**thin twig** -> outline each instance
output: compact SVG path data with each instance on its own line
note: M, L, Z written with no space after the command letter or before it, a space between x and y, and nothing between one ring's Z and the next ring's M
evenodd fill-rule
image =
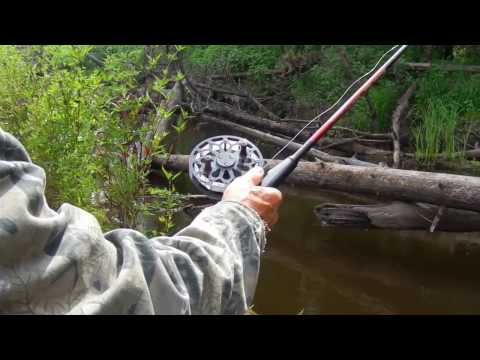
M445 208L444 204L443 206L439 207L438 211L434 219L430 228L430 232L433 233L438 225L438 224L445 209Z
M361 135L372 138L383 139L390 139L391 141L392 135L389 133L370 133L363 131L358 130L340 126L335 126L331 129L333 130L337 130L348 131L356 135L357 136Z

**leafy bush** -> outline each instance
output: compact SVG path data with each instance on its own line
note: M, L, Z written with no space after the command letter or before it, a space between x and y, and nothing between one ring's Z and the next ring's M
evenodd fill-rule
M104 104L98 93L101 81L97 74L88 74L78 65L84 58L89 49L85 47L43 47L41 57L36 58L37 62L32 64L28 58L12 47L2 47L0 56L4 62L0 69L0 95L2 99L0 106L3 127L20 137L31 154L33 161L44 167L49 177L46 190L47 197L53 206L58 207L62 200L67 201L92 211L90 198L96 187L94 175L96 171L95 164L91 160L96 141L93 125L100 114L97 110ZM27 56L40 49L34 47L28 50ZM80 168L83 176L77 176ZM20 76L15 68L24 75Z
M160 95L168 81L159 78L148 87L143 95L136 90L143 85L138 82L138 74L154 69L160 57L144 58L141 47L133 47L124 51L113 51L104 55L104 67L87 67L87 57L93 48L86 46L38 46L19 48L12 46L0 46L0 125L21 139L36 163L45 168L48 177L46 193L50 206L57 207L64 201L93 212L107 229L116 226L137 227L140 215L151 212L152 204L146 205L145 199L152 192L147 179L152 156L165 151L161 143L161 138L148 136L161 117L171 116L164 109L153 102L150 96L156 93ZM155 197L155 208L162 208L162 203L174 192L169 190ZM147 107L155 110L145 113ZM100 202L101 194L106 198Z

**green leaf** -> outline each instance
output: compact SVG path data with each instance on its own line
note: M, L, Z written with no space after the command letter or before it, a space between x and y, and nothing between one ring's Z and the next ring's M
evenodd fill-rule
M166 178L166 179L170 181L171 177L172 179L173 174L167 170L162 166L161 168L163 173Z

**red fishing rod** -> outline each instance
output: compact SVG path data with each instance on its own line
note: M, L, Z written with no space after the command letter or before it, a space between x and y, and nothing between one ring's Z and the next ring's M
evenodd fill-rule
M240 176L255 166L264 166L264 160L260 150L251 142L243 138L227 135L211 137L203 141L192 150L189 159L189 175L194 185L201 191L213 198L220 199L223 192L226 188L236 177ZM370 76L301 147L293 154L268 171L262 182L262 186L279 187L283 182L296 167L301 158L314 146L318 143L342 116L346 114L361 97L385 74L388 69L401 55L408 45L396 45L383 54L373 68L351 84L338 100L329 108L310 121L281 149L271 158L274 159L287 148L309 126L334 109L351 90L355 86L362 80ZM393 52L394 53L382 66L378 67L386 56Z
M401 45L398 49L379 69L375 71L367 81L355 91L352 95L317 131L292 155L283 160L277 165L268 171L262 182L262 186L271 187L279 187L296 167L301 158L320 141L335 124L338 120L348 112L362 96L366 94L371 87L383 76L391 65L400 57L407 47L407 45Z

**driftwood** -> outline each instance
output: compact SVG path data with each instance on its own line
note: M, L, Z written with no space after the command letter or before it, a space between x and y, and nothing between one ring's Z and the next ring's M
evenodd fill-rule
M451 208L475 211L480 211L480 178L459 175L403 170L380 167L363 167L321 162L300 162L291 175L287 178L286 183L301 186L355 193L381 198L415 203L419 202L439 205ZM168 158L154 158L152 165L154 169L163 165L171 169L184 171L188 169L188 155L172 155ZM279 160L267 161L267 169L279 163Z
M324 150L329 148L339 150L346 155L353 155L358 156L358 158L364 161L374 162L377 163L381 162L386 163L390 161L392 157L392 151L388 150L379 149L374 147L362 144L362 139L358 138L342 139L338 140L334 140L325 138L319 142L320 148ZM384 140L375 140L378 141L384 142ZM370 141L374 143L374 140Z
M246 95L238 91L236 91L229 89L222 88L197 82L192 80L192 84L197 87L209 90L220 93L242 97L246 97Z
M244 91L244 92L248 99L253 103L254 103L258 110L266 115L271 119L277 121L281 121L281 118L277 115L271 111L265 106L255 97L249 92L245 90Z
M467 160L480 160L480 149L474 149L466 151L463 153L457 153L453 154L453 158L458 157L460 158L464 156Z
M201 118L205 120L237 131L248 136L250 136L267 143L284 147L289 141L280 137L276 136L257 130L228 121L211 116L205 115L201 115ZM352 158L348 158L331 155L314 148L309 151L309 155L320 160L328 162L333 162L342 164L346 164L354 166L378 166L374 164ZM301 144L293 142L288 145L287 149L293 152L300 148Z
M327 226L336 226L365 229L370 228L401 230L430 230L431 233L435 230L457 232L469 232L480 231L480 213L471 211L454 209L425 203L409 204L401 202L394 202L385 204L363 205L335 204L323 204L318 206L313 210L322 225Z
M402 119L404 116L409 105L409 101L413 94L416 88L416 83L413 83L402 96L399 100L398 104L392 116L392 129L393 145L394 149L393 154L393 168L399 168L400 164L401 149L400 148L401 128L400 124Z
M286 118L281 118L280 121L288 123L298 123L304 125L311 122L311 120L305 120L293 118L289 118L285 117ZM318 127L318 125L316 125L312 124L311 127L319 128Z
M332 132L335 132L336 130L340 131L344 131L352 133L357 137L361 138L370 139L387 140L391 140L391 134L389 133L371 133L354 129L349 128L340 126L335 126L332 128Z
M476 65L465 65L443 64L421 63L408 62L402 64L409 70L421 71L425 71L433 69L437 69L441 71L461 71L469 73L480 73L480 66Z
M209 90L214 92L221 93L233 96L239 98L244 98L250 102L253 106L261 112L266 115L271 119L277 121L283 120L278 116L265 107L261 102L248 91L243 89L244 90L233 90L216 87L210 85L194 82L195 86L201 88Z
M296 135L298 131L298 127L293 127L284 122L277 122L269 119L258 117L242 111L234 109L228 105L212 101L207 104L204 110L207 114L223 118L237 123L241 123L242 125L251 126L257 129L266 130L284 135L288 137L292 137ZM308 137L308 132L304 132L297 137L304 142Z
M249 127L253 127L259 130L277 133L289 137L297 135L298 129L290 126L283 122L277 122L264 118L257 117L222 104L217 103L213 105L209 105L206 109L207 113L204 114L213 116L230 121L230 124L236 123L240 123ZM343 141L337 142L328 138L324 138L319 142L318 146L329 146L349 155L358 155L364 163L359 165L366 165L365 162L370 161L377 162L387 162L392 156L392 152L364 145L357 141L344 143ZM332 156L324 153L322 157L317 157L325 161L337 161L340 163L355 165L358 160L352 162L343 157L339 157L335 160L326 158ZM304 131L296 137L301 141L306 140L312 132ZM203 115L203 118L208 119L210 118Z

